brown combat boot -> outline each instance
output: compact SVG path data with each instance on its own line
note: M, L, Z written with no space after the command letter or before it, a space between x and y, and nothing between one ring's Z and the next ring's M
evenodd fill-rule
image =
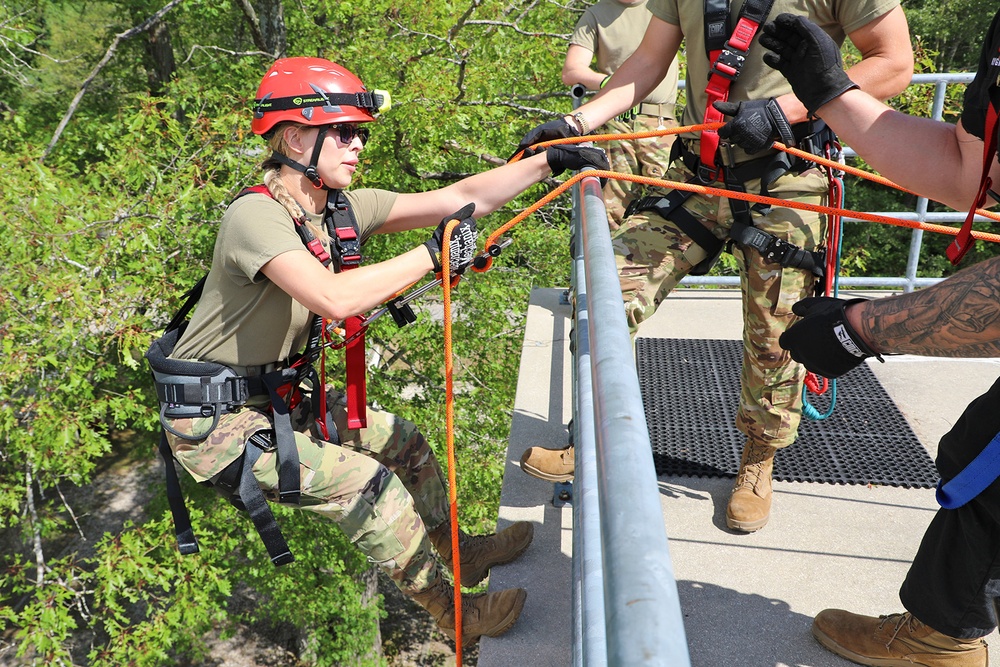
M812 628L813 635L826 648L834 653L857 663L874 667L988 667L988 648L983 639L960 640L937 632L908 613L874 617L860 615L837 609L826 609L816 616Z
M574 479L575 465L574 457L575 447L571 445L567 448L553 450L540 447L531 447L524 452L520 460L520 466L523 471L532 476L543 480L555 482L564 482Z
M526 590L518 588L495 592L466 595L462 595L462 630L463 642L467 645L475 643L483 635L495 637L504 633L515 623L521 612L526 598ZM410 592L411 598L429 612L439 627L450 639L455 640L454 590L440 575L436 582L423 592Z
M483 535L471 536L459 529L459 544L461 559L460 577L462 586L469 587L477 585L485 578L492 567L512 562L526 550L533 538L533 523L518 521L498 533ZM450 520L428 533L432 544L449 570L453 573Z
M736 482L727 507L727 524L730 529L746 532L753 532L763 527L769 519L772 495L771 475L776 448L754 443L748 439L742 454L742 458Z

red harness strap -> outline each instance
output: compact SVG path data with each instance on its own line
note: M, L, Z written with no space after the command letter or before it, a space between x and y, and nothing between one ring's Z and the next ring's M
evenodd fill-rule
M711 65L709 80L706 88L707 100L704 123L722 123L726 117L713 106L716 101L727 101L731 86L740 75L753 39L769 13L774 0L745 0L736 26L728 40L722 48L709 50L708 55ZM720 180L720 173L717 158L720 138L715 130L701 131L700 142L701 179L705 182ZM712 40L708 31L712 29L706 18L706 45L710 47ZM706 7L706 17L713 12L710 2ZM725 2L725 11L728 15L729 2ZM718 13L719 7L713 10Z
M301 219L294 220L296 228L308 250L325 266L329 266L332 261L337 272L355 268L361 264L360 239L345 197L341 191L331 191L324 215L324 224L331 235L335 257L324 248L321 242L312 235ZM344 323L346 339L350 341L345 347L346 391L348 414L348 429L366 428L366 375L364 329L361 325L364 319L360 314L346 319ZM253 192L272 196L266 185L261 184L248 188L243 192ZM319 391L320 415L326 416L325 391ZM324 437L330 439L325 417L321 417L318 422ZM321 337L326 335L324 325ZM325 363L320 373L325 373Z
M357 315L346 319L344 323L346 341L350 341L345 347L347 415L347 424L350 429L366 428L366 367L363 316ZM361 264L360 241L353 224L334 224L333 228L336 236L335 242L339 250L339 266L341 271L355 268ZM345 204L343 211L347 211Z
M976 210L984 205L988 196L992 181L989 174L997 147L997 125L1000 112L992 99L987 112L984 134L984 146L983 163L979 190L976 198L956 238L946 249L947 256L953 265L957 265L968 251L974 244L975 240L972 236L972 225Z

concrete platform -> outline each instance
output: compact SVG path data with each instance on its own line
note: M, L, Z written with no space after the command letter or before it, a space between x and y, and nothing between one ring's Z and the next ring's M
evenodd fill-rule
M749 535L732 532L725 527L725 508L732 480L660 476L658 481L671 557L678 585L692 665L696 667L843 667L852 664L824 650L809 634L813 615L831 606L874 615L903 611L896 592L936 507L933 490L786 482L776 482L771 522L761 531ZM560 303L561 289L540 289L532 293L501 502L500 526L522 518L536 523L536 538L526 554L513 564L493 569L490 588L521 586L529 590L526 607L517 625L502 638L482 640L479 667L518 666L557 667L571 665L571 508L553 506L554 485L526 476L516 464L528 446L564 447L571 400L568 305ZM900 355L871 368L933 457L939 437L952 425L969 401L987 389L1000 374L1000 360L935 360ZM734 290L681 289L672 294L639 335L651 337L737 339L741 337L740 297ZM991 661L1000 665L1000 639L989 637Z

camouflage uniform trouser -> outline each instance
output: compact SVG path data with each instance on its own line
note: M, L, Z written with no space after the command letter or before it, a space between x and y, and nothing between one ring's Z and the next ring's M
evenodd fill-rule
M611 171L654 178L663 178L664 167L668 162L675 135L664 135L655 137L602 142L597 145L607 151ZM609 179L603 191L610 227L613 232L622 224L625 209L634 197L642 196L644 186L630 181ZM661 118L637 114L631 121L612 119L597 132L609 134L621 134L651 131L679 126L677 120L672 117Z
M307 399L291 412L300 462L301 500L299 507L333 520L371 561L381 567L403 591L425 591L438 577L438 566L426 530L439 526L449 518L448 496L442 472L434 454L422 434L412 423L368 406L366 429L347 429L346 401L341 393L327 386L327 406L337 428L341 445L327 443L311 433L315 422ZM214 431L202 440L185 440L168 433L168 440L177 460L198 482L210 480L241 455L251 434L272 429L272 423L266 405L242 408L239 412L223 415ZM262 453L252 470L267 498L276 503L278 486L277 455L273 448ZM174 420L171 426L183 433L203 433L210 425L211 419Z
M777 345L780 334L794 322L791 305L812 293L817 279L809 272L765 262L756 250L732 247L740 269L743 315L743 354L740 401L735 426L755 443L782 448L795 442L802 409L801 391L806 370ZM643 321L652 315L666 296L707 254L674 224L649 210L631 216L612 238L630 330L634 335ZM755 227L807 250L815 250L825 239L826 215L773 206L767 216L754 215ZM797 175L787 174L776 181L769 190L774 197L814 204L827 203L827 178L815 169ZM726 239L732 220L728 198L693 194L683 206L718 238ZM668 171L666 180L687 181L692 174L677 161ZM760 192L759 180L746 182L747 192Z

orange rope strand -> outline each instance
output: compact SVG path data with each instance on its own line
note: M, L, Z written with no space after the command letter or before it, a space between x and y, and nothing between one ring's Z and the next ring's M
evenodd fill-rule
M786 200L720 188L601 170L589 170L574 175L558 186L545 196L490 234L485 246L488 250L506 232L580 180L588 176L629 181L656 187L689 191L708 196L718 196L774 206L804 210L831 215L840 215L856 219L952 235L957 235L960 230L952 227L826 206ZM976 239L993 242L1000 242L1000 235L973 230L972 235ZM488 271L492 265L492 257L489 257L483 268L474 270L481 272Z
M454 410L451 300L450 259L450 240L453 230L460 224L460 220L451 220L445 227L441 252L443 299L446 399L446 433L451 533L452 559L453 564L456 659L456 667L462 667L462 619L459 529L457 509L457 492L454 438Z

